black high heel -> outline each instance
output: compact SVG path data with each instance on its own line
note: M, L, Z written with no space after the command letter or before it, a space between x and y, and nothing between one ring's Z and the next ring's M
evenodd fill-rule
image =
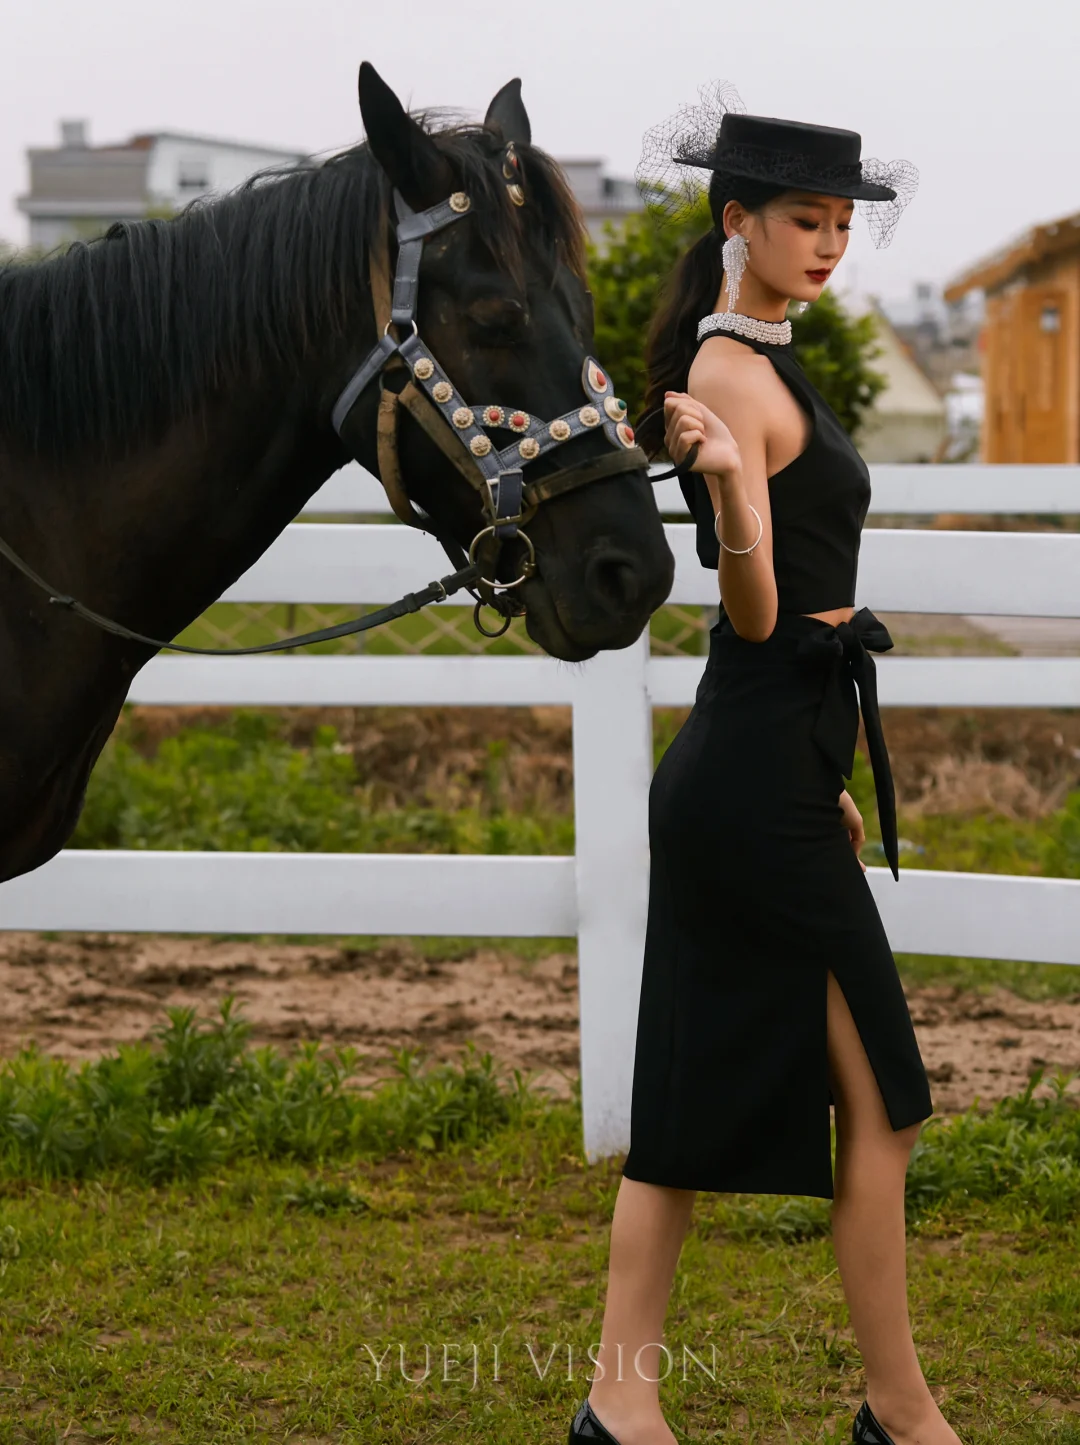
M852 1429L852 1440L855 1445L895 1445L894 1441L877 1420L869 1406L868 1401L864 1401L855 1418Z
M579 1445L579 1442L596 1442L596 1445L621 1445L616 1437L607 1430L596 1416L586 1398L580 1406L570 1428L568 1445Z

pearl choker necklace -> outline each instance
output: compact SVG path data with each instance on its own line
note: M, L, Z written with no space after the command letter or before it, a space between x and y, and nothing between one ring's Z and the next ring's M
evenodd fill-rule
M704 317L698 324L697 335L698 342L713 332L732 331L758 341L780 345L791 343L792 329L790 319L779 322L770 322L735 312L717 312Z

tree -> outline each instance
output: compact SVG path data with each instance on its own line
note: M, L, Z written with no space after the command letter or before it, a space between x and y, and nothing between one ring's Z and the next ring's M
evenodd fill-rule
M610 370L619 395L627 402L629 418L642 415L645 390L644 349L648 328L659 299L662 283L672 271L682 253L712 225L707 202L703 202L683 222L661 224L652 212L631 213L617 230L609 221L604 227L605 243L602 249L590 240L588 247L588 275L594 299L597 358Z
M875 343L878 333L876 318L870 313L857 317L850 316L833 292L825 290L803 315L792 316L793 339L800 363L811 381L832 408L849 435L855 437L866 414L887 384L885 376L871 368L869 362L882 353Z
M644 348L648 327L659 300L662 285L684 250L713 224L705 197L681 222L661 221L653 212L632 213L618 229L606 223L604 245L588 244L589 280L595 304L597 353L611 372L618 392L627 402L630 417L641 416L645 387ZM869 364L880 352L875 343L877 328L873 316L851 317L832 293L827 291L802 315L792 315L793 336L800 363L846 429L853 436L887 380Z

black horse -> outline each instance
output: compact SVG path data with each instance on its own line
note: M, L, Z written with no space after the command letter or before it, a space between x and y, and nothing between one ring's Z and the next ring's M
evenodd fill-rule
M464 396L553 418L583 404L582 365L592 343L591 303L584 281L581 215L556 164L533 145L517 81L498 92L482 125L428 129L409 116L372 67L364 64L358 89L367 142L322 164L257 178L231 195L188 208L178 218L116 225L103 238L42 261L0 270L0 534L36 571L95 610L153 637L175 637L257 559L329 476L352 456L377 472L377 384L360 397L339 437L331 424L331 407L379 334L369 269L374 249L393 237L392 190L416 212L465 192L470 214L428 240L420 272L419 333ZM136 674L155 649L107 635L55 605L0 557L0 881L36 868L60 850L76 824L89 774ZM574 661L631 644L670 591L674 565L644 468L604 478L544 502L528 525L538 569L519 589L529 634L552 656ZM398 442L404 490L448 537L466 547L483 525L478 496L430 433L406 415ZM575 464L612 450L598 430L566 445ZM521 543L503 546L497 578L517 577ZM532 470L556 469L547 455Z

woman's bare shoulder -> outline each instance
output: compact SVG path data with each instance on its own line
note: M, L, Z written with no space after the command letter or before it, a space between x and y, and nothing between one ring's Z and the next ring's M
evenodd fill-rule
M701 344L693 361L687 378L687 392L716 411L719 403L753 411L767 410L776 379L772 363L764 356L742 343L723 336L712 336Z
M712 335L701 342L690 367L690 376L700 375L705 376L721 375L733 379L759 377L772 372L772 364L767 358L740 341L721 335Z

